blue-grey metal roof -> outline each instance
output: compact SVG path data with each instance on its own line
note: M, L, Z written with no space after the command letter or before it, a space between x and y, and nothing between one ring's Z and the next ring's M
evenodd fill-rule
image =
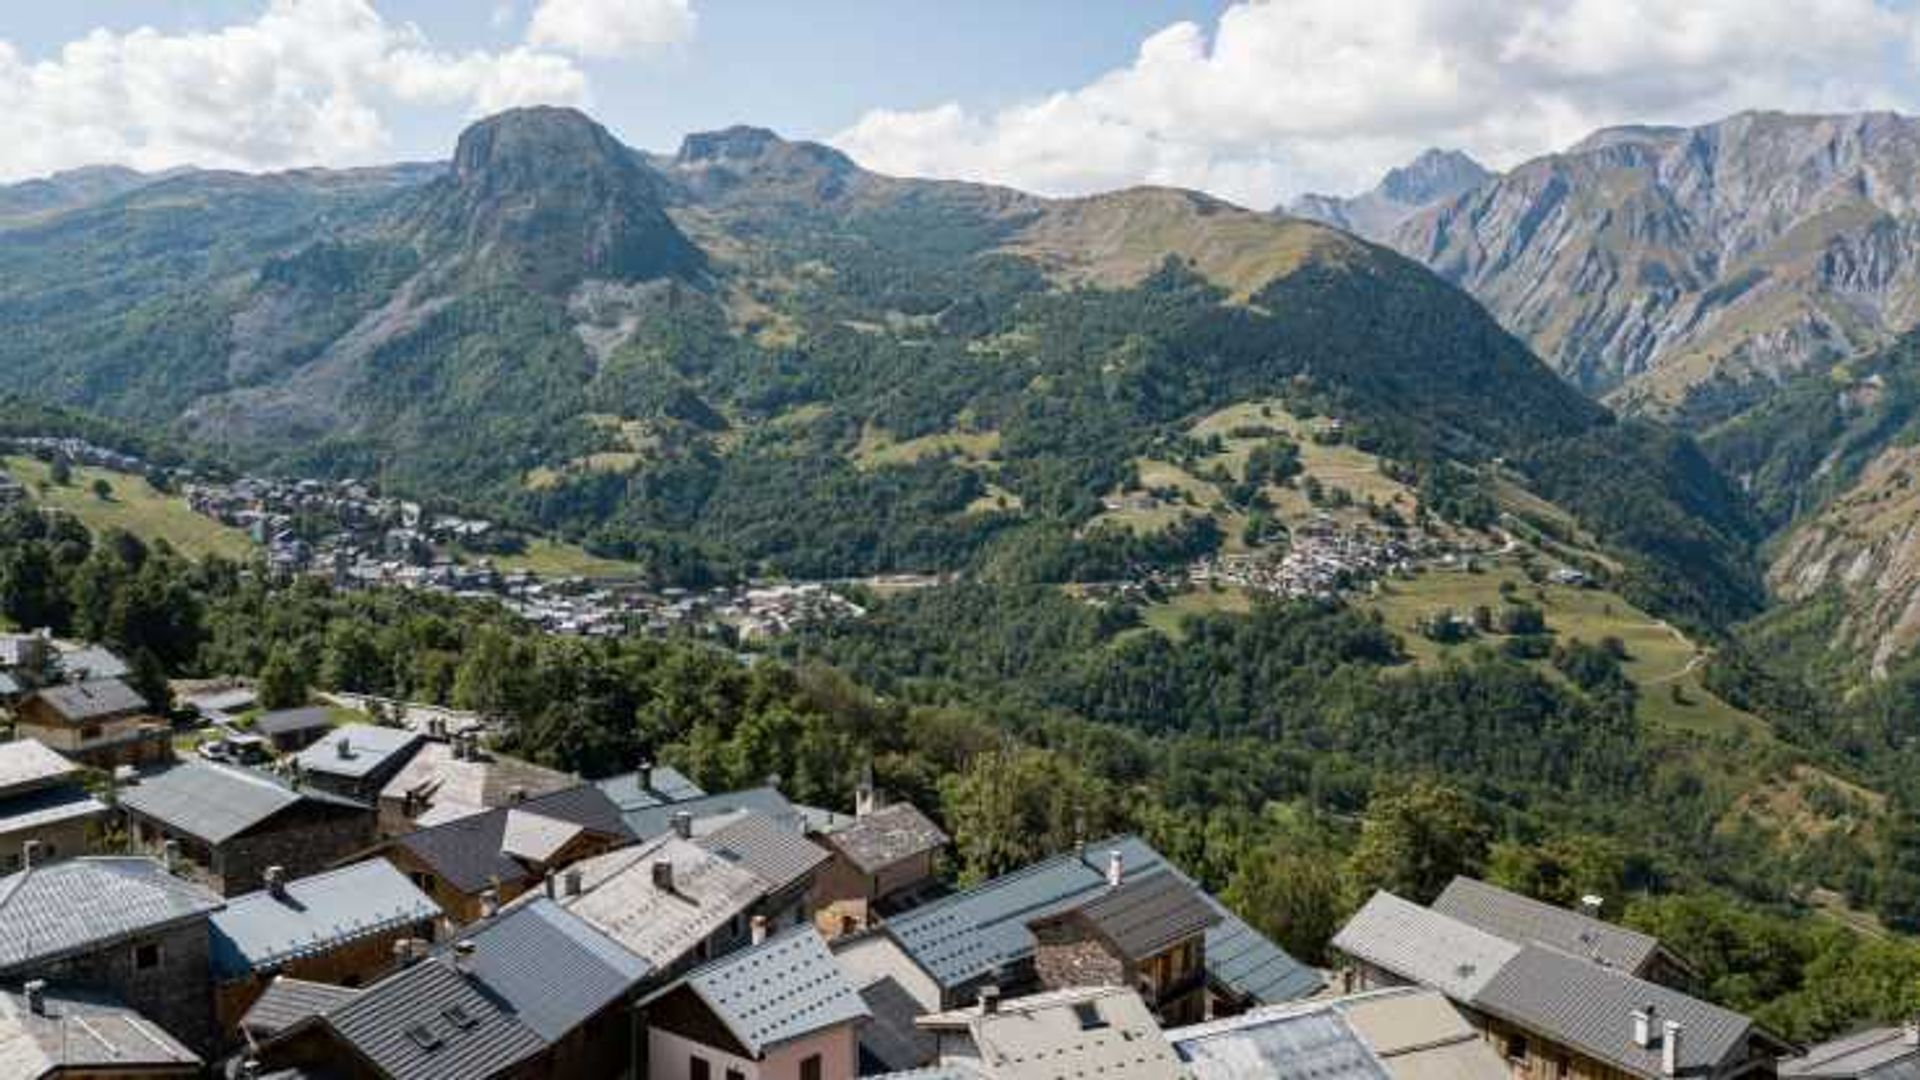
M596 781L596 785L625 812L703 797L705 792L679 771L668 766L653 766L648 771L643 783L640 771L631 772Z
M804 879L830 858L826 851L806 838L790 825L783 825L758 813L747 812L702 837L699 845L762 878L770 892L778 892Z
M1457 1001L1471 1002L1520 951L1523 947L1384 891L1376 892L1342 928L1330 943L1335 950L1407 980L1438 989Z
M39 689L33 694L66 720L73 722L145 711L150 706L134 689L117 679L103 678L74 683L57 684Z
M404 753L409 753L424 737L410 730L366 724L350 724L335 729L298 754L295 759L302 770L349 779L363 779ZM340 751L343 743L347 752Z
M1391 1080L1390 1072L1337 1008L1321 1008L1271 1017L1238 1019L1221 1024L1167 1033L1182 1061L1186 1063L1195 1080Z
M1909 1041L1906 1029L1902 1027L1881 1027L1858 1032L1810 1047L1796 1057L1780 1060L1777 1075L1788 1080L1920 1080L1920 1047Z
M132 673L130 665L115 653L99 645L88 645L77 649L61 652L58 657L62 671L69 679L124 679Z
M254 721L252 730L263 735L272 736L326 728L332 724L332 715L329 709L322 705L263 712Z
M358 990L278 976L271 980L240 1020L238 1027L258 1038L268 1038L299 1023L342 1005L356 996Z
M98 816L107 812L108 807L81 788L74 786L53 788L29 793L0 801L0 834L22 832L77 818Z
M817 931L808 925L791 929L750 948L732 954L693 971L680 983L699 996L753 1057L760 1058L770 1048L834 1026L861 1021L870 1015L866 1004L852 986Z
M468 967L474 978L502 1000L520 1021L549 1042L557 1041L626 993L652 973L652 967L553 902L540 897L465 935L475 946Z
M643 841L671 832L673 816L678 813L689 813L696 821L744 811L763 815L799 833L807 821L802 813L774 787L759 787L744 790L703 796L674 803L665 803L623 811L622 817L629 829Z
M371 808L341 797L309 788L296 788L272 774L249 768L193 760L146 778L120 795L121 806L174 830L217 845L264 823L284 810L304 802L327 804L343 810L366 811Z
M1432 910L1517 944L1532 942L1550 946L1574 955L1592 958L1632 973L1641 973L1662 947L1655 937L1576 912L1526 897L1471 878L1455 877L1431 905Z
M863 1073L891 1072L918 1068L934 1060L938 1052L938 1041L934 1034L916 1027L915 1020L926 1013L926 1009L892 976L884 976L860 988L859 992L870 1013L870 1021L861 1027L858 1037Z
M0 973L88 951L137 934L204 916L222 907L222 900L210 891L169 874L157 860L131 857L96 857L65 860L31 868L0 879L0 925L8 930L0 936Z
M956 991L1004 966L1030 959L1035 944L1027 922L1069 908L1107 886L1106 861L1109 852L1120 852L1126 875L1164 868L1178 875L1180 871L1140 838L1128 835L1088 846L1087 854L1065 853L899 915L888 922L886 930L945 991ZM1294 959L1209 895L1206 900L1222 918L1205 933L1208 977L1257 1004L1274 1004L1307 996L1325 984L1318 972Z
M437 918L441 909L388 861L376 859L286 883L280 895L267 888L228 900L227 908L211 917L211 958L216 975L226 980L277 968L292 959L329 951L356 940Z
M545 1050L548 1045L537 1032L512 1013L497 996L441 958L430 958L392 975L322 1015L322 1021L385 1076L397 1080L472 1080L499 1075Z

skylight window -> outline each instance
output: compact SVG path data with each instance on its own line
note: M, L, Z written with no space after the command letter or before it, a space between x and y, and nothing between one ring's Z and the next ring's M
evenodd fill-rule
M421 1023L406 1028L403 1034L423 1050L432 1051L441 1047L444 1041L425 1024Z

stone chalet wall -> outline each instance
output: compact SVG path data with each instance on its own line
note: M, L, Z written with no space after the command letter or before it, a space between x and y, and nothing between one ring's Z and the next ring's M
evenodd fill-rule
M1080 930L1070 920L1043 924L1035 930L1036 946L1033 961L1035 975L1042 989L1049 990L1091 986L1131 986L1131 974L1126 963L1103 943Z
M44 978L110 990L202 1056L211 1053L217 1041L211 984L209 927L205 919L200 919L154 933L114 943L94 952L70 958L42 968L10 973L9 978ZM154 968L138 970L135 959L141 945L158 944L160 961Z
M295 808L252 831L223 844L214 852L212 869L223 895L233 896L263 888L268 867L282 866L290 880L315 874L373 844L375 819L371 811L353 812L340 808L311 805Z

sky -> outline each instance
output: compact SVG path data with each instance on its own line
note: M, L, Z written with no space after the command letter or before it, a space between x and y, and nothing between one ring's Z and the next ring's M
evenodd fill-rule
M66 0L0 4L0 180L18 180L87 164L271 169L445 158L465 123L517 104L577 104L634 146L671 151L685 133L746 122L833 144L879 172L995 181L1049 194L1077 194L1149 182L1199 188L1246 205L1270 207L1307 191L1356 192L1430 145L1463 149L1498 169L1567 146L1599 127L1625 123L1703 123L1743 109L1920 111L1920 0L1136 0Z

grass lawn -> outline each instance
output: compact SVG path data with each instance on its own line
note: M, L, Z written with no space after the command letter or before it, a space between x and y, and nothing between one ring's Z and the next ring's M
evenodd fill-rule
M501 555L491 556L496 567L503 572L529 571L544 577L561 577L572 576L605 579L630 579L642 576L643 568L640 564L596 556L575 545L542 538L530 540L525 552L517 555Z
M256 549L245 532L225 526L190 510L183 498L158 492L142 477L85 467L73 468L71 487L50 486L43 492L39 486L50 479L51 466L31 457L10 457L4 460L7 470L28 489L30 497L42 506L70 513L92 530L118 528L147 540L164 539L176 549L192 557L215 554L234 559L248 559ZM105 480L113 490L109 500L97 499L92 490L95 480Z
M1147 626L1175 641L1182 640L1181 622L1188 616L1219 612L1244 613L1251 610L1252 601L1245 591L1237 588L1212 589L1200 587L1176 595L1164 603L1150 605L1142 610L1142 617Z

